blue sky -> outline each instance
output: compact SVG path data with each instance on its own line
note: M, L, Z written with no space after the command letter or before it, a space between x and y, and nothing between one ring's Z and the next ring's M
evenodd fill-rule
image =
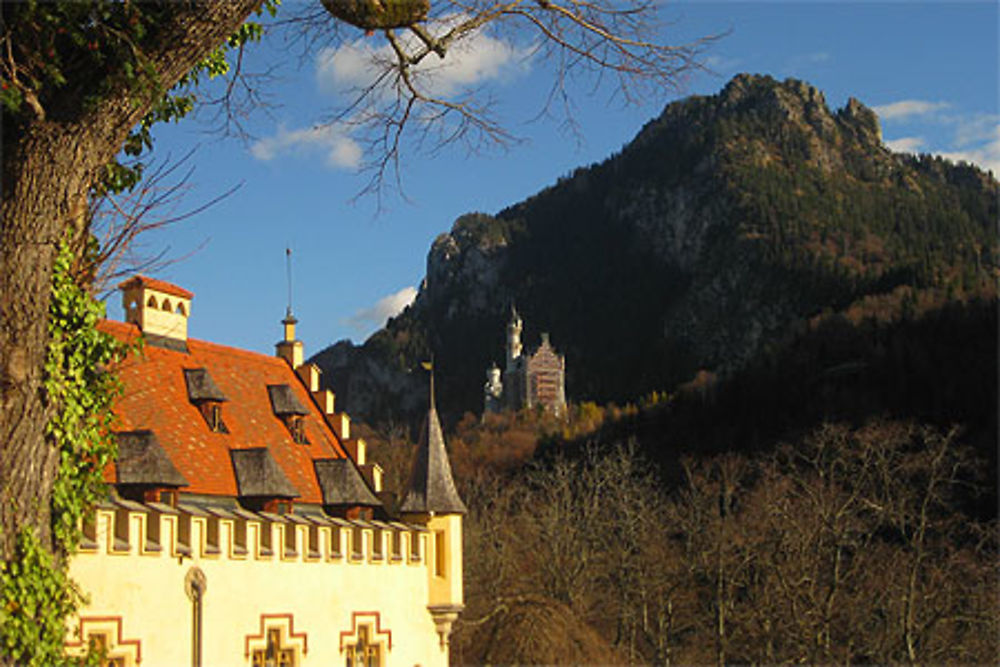
M368 180L358 167L369 155L348 129L316 125L330 119L331 109L345 101L344 85L361 80L366 72L359 58L376 40L345 32L351 49L317 51L302 59L277 40L269 39L247 54L247 69L259 71L275 66L278 79L266 85L272 107L253 112L246 121L250 139L219 138L208 112L156 131L155 157L175 159L194 150L183 169L194 169L172 214L193 210L238 185L236 192L196 215L142 239L138 251L148 256L165 251L174 262L151 273L196 292L189 326L190 336L269 353L280 334L287 296L285 246L292 247L293 304L307 356L344 337L362 341L414 295L425 270L426 254L434 238L467 211L495 212L538 191L577 167L602 160L625 145L666 103L692 94L714 94L737 72L750 72L802 79L820 88L832 108L855 96L881 114L884 140L896 150L927 152L973 161L1000 174L1000 120L998 102L998 5L994 2L679 2L663 4L663 41L684 43L705 35L729 32L706 51L704 62L712 71L692 74L676 93L636 106L625 106L605 89L583 80L575 89L574 114L579 130L574 134L552 119L535 120L552 76L546 62L526 56L528 43L489 36L476 42L435 85L446 94L473 84L495 99L494 114L521 141L504 149L470 153L458 145L431 154L405 143L401 173L405 197L391 191L381 200L355 197ZM121 319L118 294L109 297L109 317Z

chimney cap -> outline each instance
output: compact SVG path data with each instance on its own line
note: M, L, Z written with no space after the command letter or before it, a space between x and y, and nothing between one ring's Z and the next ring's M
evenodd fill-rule
M136 275L118 284L118 288L122 290L126 290L137 286L155 290L186 299L192 299L194 294L190 291L168 282L142 275Z

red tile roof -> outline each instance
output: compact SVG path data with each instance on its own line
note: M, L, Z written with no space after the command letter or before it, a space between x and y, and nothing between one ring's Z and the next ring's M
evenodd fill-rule
M194 294L188 290L173 284L157 279L141 275L137 275L124 281L117 286L121 289L125 289L137 284L176 296L188 299L193 298Z
M297 502L322 503L322 495L313 463L315 459L346 458L345 450L300 379L283 359L198 340L187 339L188 353L148 345L122 362L118 369L125 391L116 402L114 410L119 420L116 430L127 431L146 429L152 430L174 465L191 484L180 491L199 494L237 496L238 492L229 450L267 446L284 473L300 494ZM210 430L197 406L189 401L183 369L205 368L217 386L229 400L222 404L222 419L230 433L215 433ZM280 418L273 413L267 385L287 384L309 412L303 417L308 444L297 444ZM140 333L135 325L104 320L98 328L124 341L134 340ZM114 482L114 468L105 471L105 481Z

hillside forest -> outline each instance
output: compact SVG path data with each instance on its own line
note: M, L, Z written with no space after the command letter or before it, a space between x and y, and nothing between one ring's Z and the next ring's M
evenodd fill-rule
M993 663L1000 650L997 497L997 182L990 173L933 157L894 154L882 144L877 116L856 99L832 112L817 90L801 82L741 74L716 95L672 103L617 155L567 176L551 187L495 215L467 214L435 242L428 255L428 276L415 303L360 347L340 343L315 357L353 413L365 419L373 457L386 468L387 487L402 488L410 454L409 434L427 399L412 361L434 353L453 470L470 512L465 518L465 607L451 644L455 664ZM568 415L561 419L537 410L481 415L483 370L502 355L505 318L512 301L524 315L528 345L544 330L567 359Z

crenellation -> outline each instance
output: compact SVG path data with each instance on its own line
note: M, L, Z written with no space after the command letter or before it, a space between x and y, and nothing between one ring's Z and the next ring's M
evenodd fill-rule
M150 557L244 560L273 560L275 544L282 545L280 560L316 563L343 560L345 533L349 541L348 562L376 564L421 563L425 560L424 528L397 522L354 520L318 516L255 514L252 519L222 511L204 512L190 505L178 510L157 503L139 504L115 501L98 507L93 516L84 523L86 543L78 553L82 557L92 554L111 554Z
M430 570L436 562L425 519L428 512L464 513L460 499L440 511L435 499L415 522L406 514L387 522L392 511L380 496L382 469L367 458L365 440L351 436L349 415L337 410L334 392L321 389L319 367L302 363L302 343L295 338L295 320L289 308L276 352L282 361L185 337L191 293L163 282L140 277L130 282L130 326L104 322L101 328L123 342L134 340L138 327L150 346L147 354L131 356L122 377L127 389L115 404L115 413L133 430L116 432L120 457L103 473L109 494L84 521L80 548L70 561L71 576L92 595L70 622L65 646L76 655L94 641L106 649L108 664L264 664L274 657L283 665L339 664L364 656L366 664L448 665L448 653L440 619L440 579L460 581L460 569L443 574ZM434 470L448 463L443 445L433 449ZM453 561L461 562L461 542L449 543ZM138 303L141 290L150 297L148 305Z

